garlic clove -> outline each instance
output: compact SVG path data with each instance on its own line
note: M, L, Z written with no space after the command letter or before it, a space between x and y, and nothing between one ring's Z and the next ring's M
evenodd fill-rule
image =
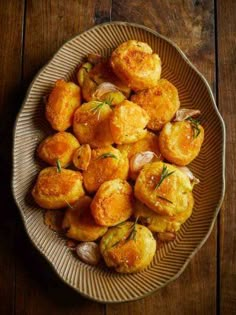
M97 88L93 94L92 97L95 99L99 99L97 100L101 99L101 97L105 94L109 93L110 92L116 92L120 91L118 87L113 84L109 82L104 82L100 84L99 84Z
M90 265L97 265L99 262L101 258L101 255L99 247L95 242L83 242L79 244L78 245L76 248L76 252L81 261Z
M160 241L167 242L175 240L176 236L176 233L172 232L161 232L159 233L158 233L157 237Z
M87 58L88 62L94 65L98 64L98 63L103 61L103 57L101 55L97 54L89 53L91 54L88 54Z
M186 175L188 176L193 185L201 183L200 182L200 180L196 177L194 175L190 170L189 168L184 166L182 167L183 166L179 167L181 166L175 166Z
M140 152L131 157L130 162L130 168L131 172L137 172L141 170L145 164L146 164L152 161L155 156L156 158L156 154L154 152L150 151L143 151L145 152Z
M186 120L189 117L191 117L199 115L201 113L200 110L191 109L187 109L183 108L184 109L180 109L176 112L175 117L173 120L173 121L178 122Z

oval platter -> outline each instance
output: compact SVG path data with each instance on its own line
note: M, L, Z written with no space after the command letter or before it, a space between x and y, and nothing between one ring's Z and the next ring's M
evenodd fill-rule
M180 49L172 42L158 33L143 26L124 22L112 22L96 26L70 40L62 46L46 66L41 69L34 79L29 88L15 125L13 153L13 176L12 187L14 197L19 209L27 232L33 244L48 261L61 279L67 284L84 296L99 302L110 303L135 300L146 296L164 286L178 277L183 271L192 258L205 242L211 232L223 199L225 184L224 176L225 166L225 126L216 106L212 92L206 80L191 63ZM50 128L45 118L44 111L43 97L49 93L57 79L73 80L76 67L88 53L99 53L105 56L109 56L112 50L127 39L134 39L147 42L160 57L163 65L162 77L168 79L178 88L181 106L200 109L205 131L205 140L200 154L189 167L201 182L194 190L195 204L192 216L182 227L174 241L167 244L158 250L152 263L147 269L139 273L128 275L117 274L102 267L95 267L87 265L77 259L66 245L65 239L44 225L43 212L33 201L30 192L37 174L42 167L35 157L35 151L40 141L51 132Z

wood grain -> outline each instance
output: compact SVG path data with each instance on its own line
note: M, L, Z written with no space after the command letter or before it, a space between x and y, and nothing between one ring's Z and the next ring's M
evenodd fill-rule
M95 1L91 0L75 1L27 1L26 12L24 62L23 72L24 76L24 83L26 87L37 72L52 56L65 41L96 24L98 22L110 20L110 1ZM42 257L38 253L30 244L28 239L25 234L23 226L18 225L16 235L16 255L17 259L16 272L16 292L15 313L20 315L25 314L29 315L50 314L85 314L102 315L104 312L104 305L92 302L80 296L67 286L62 283Z
M236 60L235 51L236 27L235 21L236 9L236 3L233 1L218 1L218 5L217 10L218 14L217 18L218 40L218 80L219 92L218 97L219 107L227 126L226 131L226 192L224 205L220 215L220 292L221 296L220 301L220 306L221 314L236 314L236 226L236 210L235 206L236 194L236 184L235 180L236 176L236 116L235 103L236 93L235 89L236 73L236 69L235 64Z
M11 314L14 312L15 282L15 254L14 248L16 215L16 208L11 195L10 185L11 181L10 176L12 164L11 151L12 126L17 112L19 108L19 99L21 96L19 89L21 77L21 66L22 60L21 56L22 44L22 38L24 11L24 1L0 1L0 24L1 34L0 57L0 115L1 119L0 128L0 145L1 149L0 160L0 178L5 184L1 185L0 196L2 211L0 223L0 310L0 314Z
M133 22L143 24L157 31L173 40L186 53L189 58L199 69L205 76L213 88L215 81L215 71L214 64L215 60L214 39L214 5L213 1L200 1L196 2L190 1L154 1L130 0L128 8L125 1L117 0L113 0L112 16L112 20L119 20ZM177 309L179 314L216 314L216 293L217 289L216 276L217 238L217 229L215 225L213 232L205 245L193 259L190 264L179 279L144 300L118 305L107 305L107 315L130 314L177 314Z

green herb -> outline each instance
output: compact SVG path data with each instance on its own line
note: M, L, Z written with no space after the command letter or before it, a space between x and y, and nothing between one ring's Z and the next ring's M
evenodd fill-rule
M61 164L59 159L56 160L57 172L60 173L61 173Z
M97 160L100 159L110 158L114 158L117 159L117 156L112 153L108 152L106 153L105 153L101 155L97 158Z
M136 241L136 233L137 233L136 229L136 225L139 219L139 217L137 217L134 223L131 225L130 230L128 235L124 241L127 242L130 240L132 240ZM122 239L118 241L111 246L114 247L120 243L123 239ZM120 225L121 225L125 223L125 221L117 225L118 228L119 226Z
M74 208L65 198L64 200L70 209L73 209Z
M173 202L166 198L158 195L157 197L160 199L161 199L169 203L173 204Z
M185 119L190 122L193 133L193 139L196 139L200 133L201 131L199 127L200 122L197 120L191 117L189 117Z
M165 179L169 176L173 174L175 171L169 172L168 171L167 167L164 163L163 167L160 180L159 181L156 185L155 190L161 185L164 180Z
M90 111L97 115L97 119L99 120L100 119L100 115L102 107L105 105L113 106L112 105L110 100L105 100L101 102L100 102L94 106L94 107L90 109Z

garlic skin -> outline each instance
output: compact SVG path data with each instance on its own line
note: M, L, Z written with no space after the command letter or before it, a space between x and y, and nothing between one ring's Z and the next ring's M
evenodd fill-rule
M95 242L83 242L79 244L78 245L76 248L76 252L81 261L82 261L87 264L92 265L97 265L99 262L101 258L101 255L99 247Z
M118 92L120 91L118 87L113 84L109 82L104 82L100 84L99 84L96 90L95 91L92 96L94 99L98 99L98 100L102 98L102 96L108 93L113 92Z
M191 109L187 109L184 108L180 109L176 112L175 117L173 120L174 122L178 122L186 120L187 118L195 116L200 115L200 110Z
M159 232L157 236L158 240L165 242L167 242L175 240L176 236L176 233L172 232Z
M186 175L188 176L193 185L201 183L200 182L200 180L196 177L194 175L190 170L188 167L182 166L184 167L177 166L176 167Z
M103 58L100 54L95 54L91 53L89 54L88 54L87 58L88 62L94 65L98 64L98 63L102 62Z
M156 158L156 154L154 152L150 151L143 151L145 152L140 152L131 157L130 162L130 168L131 172L138 172L142 169L144 165L152 161L155 156Z

